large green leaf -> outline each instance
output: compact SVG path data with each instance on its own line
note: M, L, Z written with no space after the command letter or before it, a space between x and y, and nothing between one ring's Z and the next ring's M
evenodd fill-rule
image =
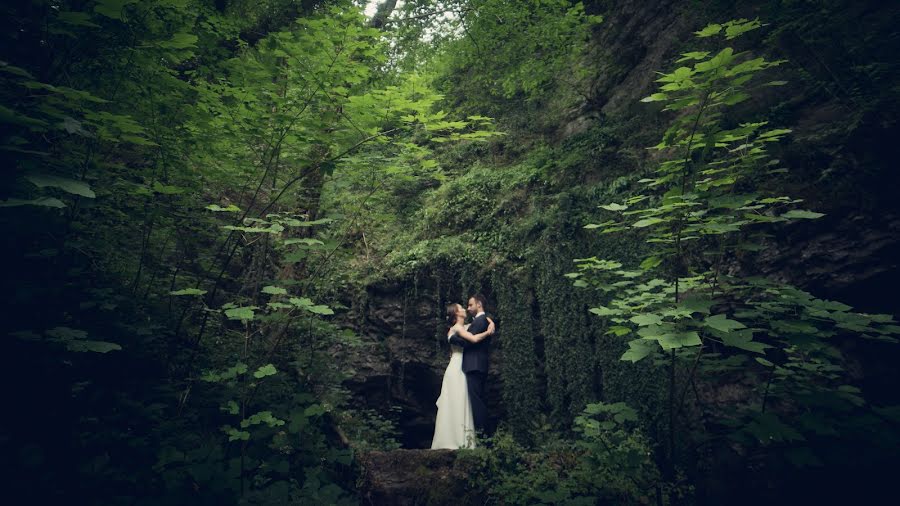
M0 207L15 207L28 205L44 207L63 208L67 206L64 203L58 199L49 197L44 197L32 200L14 199L9 199L5 201L0 201Z
M649 313L644 313L631 317L630 321L640 326L657 325L662 323L662 318L659 314Z
M704 322L704 325L724 332L746 328L746 327L743 323L733 320L728 319L725 314L718 314L707 317Z
M718 334L724 344L731 347L762 354L767 349L773 346L757 341L753 341L753 332L749 328L737 331L723 332Z
M95 198L95 194L86 183L67 178L44 174L29 174L24 177L38 187L54 187L59 188L69 193L78 195L89 198Z
M653 352L656 347L652 342L642 339L637 339L629 342L629 349L621 356L620 360L627 361L636 362L644 358Z

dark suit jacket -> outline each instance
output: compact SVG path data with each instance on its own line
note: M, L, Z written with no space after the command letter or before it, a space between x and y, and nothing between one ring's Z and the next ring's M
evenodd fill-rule
M463 372L467 373L475 371L486 373L488 372L488 353L491 336L489 336L477 343L472 343L454 334L450 339L450 344L462 347L464 350L462 365ZM468 331L473 334L478 334L486 331L489 325L486 313L474 319L469 327Z

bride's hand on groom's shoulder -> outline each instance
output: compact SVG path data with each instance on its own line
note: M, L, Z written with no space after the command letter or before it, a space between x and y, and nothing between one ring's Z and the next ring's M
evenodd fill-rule
M489 324L487 329L488 335L493 335L495 332L495 325L492 319L488 318L488 320Z

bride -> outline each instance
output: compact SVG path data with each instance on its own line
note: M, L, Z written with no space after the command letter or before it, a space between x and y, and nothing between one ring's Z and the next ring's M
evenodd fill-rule
M436 403L438 407L432 449L446 449L475 448L473 415L470 404L465 374L462 370L463 349L458 346L451 346L452 352L449 363L445 371L440 395ZM494 323L489 319L489 328L481 334L470 334L464 322L466 313L462 306L454 303L447 307L447 316L450 327L447 334L448 341L455 335L473 343L477 343L494 332Z

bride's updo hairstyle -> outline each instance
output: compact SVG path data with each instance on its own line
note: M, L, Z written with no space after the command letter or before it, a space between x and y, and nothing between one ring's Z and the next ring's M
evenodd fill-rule
M452 326L456 324L457 317L457 313L459 304L455 303L450 303L446 308L446 314L448 325Z

